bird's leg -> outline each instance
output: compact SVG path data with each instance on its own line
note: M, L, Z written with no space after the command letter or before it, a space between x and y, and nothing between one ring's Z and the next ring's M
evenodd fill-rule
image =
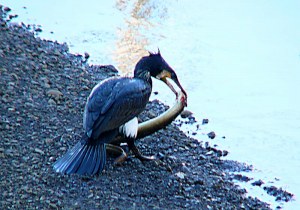
M136 146L133 138L128 138L127 143L129 148L133 153L135 156L136 157L140 160L143 161L155 160L155 157L153 156L146 156L142 155L138 148Z

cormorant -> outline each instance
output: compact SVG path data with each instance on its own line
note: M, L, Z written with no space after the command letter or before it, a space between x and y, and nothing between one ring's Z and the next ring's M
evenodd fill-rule
M151 53L147 56L141 58L135 66L133 77L114 77L104 80L95 86L88 97L84 112L83 120L84 134L79 142L62 157L54 163L53 167L56 172L68 174L93 175L102 171L105 165L106 159L106 144L111 142L117 135L120 132L124 134L129 148L134 153L136 157L142 160L153 159L150 157L143 156L135 145L134 140L137 135L138 122L137 117L144 109L149 99L152 89L152 83L151 76L161 80L166 83L177 96L177 92L167 80L167 78L171 78L178 86L185 95L183 100L186 100L186 94L179 82L176 74L172 68L166 62L158 50L158 53Z

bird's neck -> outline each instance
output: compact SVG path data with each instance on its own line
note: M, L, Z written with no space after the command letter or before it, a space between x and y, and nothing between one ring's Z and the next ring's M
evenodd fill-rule
M152 86L152 81L151 76L149 71L141 69L135 69L134 74L134 78L138 78L143 80L150 84L151 88Z

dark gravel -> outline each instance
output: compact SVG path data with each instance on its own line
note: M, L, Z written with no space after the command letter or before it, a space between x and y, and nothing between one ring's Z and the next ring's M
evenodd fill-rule
M141 162L132 156L120 166L113 165L113 157L109 157L105 170L102 174L92 177L82 177L75 175L63 175L53 172L52 165L56 159L65 153L67 149L76 143L82 132L82 113L86 99L93 86L100 80L118 74L113 66L89 66L86 62L84 56L78 56L70 54L66 45L55 42L42 40L27 30L21 25L9 25L6 20L7 12L1 6L0 13L0 67L1 78L0 83L1 111L0 131L1 135L0 148L0 158L1 162L0 173L0 209L59 209L64 208L93 209L97 208L106 209L179 209L183 208L192 209L269 209L268 204L262 202L258 199L245 196L246 190L238 187L234 184L228 169L234 166L229 162L221 160L223 152L207 146L203 146L201 142L188 137L174 125L170 125L165 129L138 141L138 146L144 154L156 155L159 160L150 162ZM141 116L142 121L151 118L166 110L165 106L157 101L148 104L147 109Z

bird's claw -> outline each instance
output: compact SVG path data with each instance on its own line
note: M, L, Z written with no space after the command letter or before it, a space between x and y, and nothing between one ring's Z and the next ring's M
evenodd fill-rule
M134 140L133 139L129 139L131 140L127 142L128 144L129 149L130 149L135 156L137 158L141 161L147 161L153 160L157 159L153 156L144 156L139 150L134 143Z

